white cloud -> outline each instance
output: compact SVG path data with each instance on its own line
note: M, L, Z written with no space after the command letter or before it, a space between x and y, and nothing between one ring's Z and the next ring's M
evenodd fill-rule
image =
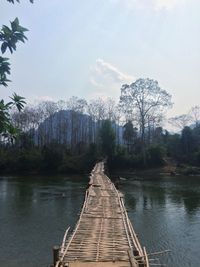
M110 63L105 61L102 59L97 59L95 65L91 67L90 76L90 83L98 90L92 92L92 96L101 96L105 97L106 96L115 97L119 95L120 89L123 83L130 83L134 82L135 78L135 77L122 72L116 67Z
M91 78L90 80L92 84L97 85L101 85L101 84L106 82L107 83L120 84L133 82L133 81L135 78L133 76L126 74L122 72L116 67L110 63L105 61L102 59L97 59L96 62L95 67L94 65L91 69Z

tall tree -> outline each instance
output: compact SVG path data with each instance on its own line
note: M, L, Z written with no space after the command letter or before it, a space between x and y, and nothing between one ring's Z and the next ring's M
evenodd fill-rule
M98 142L98 138L99 130L101 125L101 121L106 119L106 106L104 100L100 98L96 98L98 99L94 99L90 100L90 101L87 107L87 113L91 116L92 120L96 122L96 127L94 127L94 139L96 143Z
M185 159L190 160L191 155L195 147L194 142L193 132L192 131L190 127L187 126L183 128L181 135L181 139L182 151Z
M165 109L171 107L172 105L171 99L171 95L164 90L160 88L157 81L148 78L146 79L138 79L133 83L129 85L126 84L122 86L121 90L120 103L125 113L132 113L136 114L136 118L138 122L140 129L143 161L145 165L146 160L145 149L145 129L147 125L149 116L154 113L154 115L163 113Z
M130 153L132 152L132 149L134 141L137 137L137 129L133 127L133 125L131 121L128 121L123 127L124 129L123 134L123 138L127 146L127 150L129 154Z
M102 153L103 151L104 156L107 156L108 158L112 158L114 154L115 148L115 134L113 129L112 126L111 122L108 120L104 120L102 123L100 131L101 147Z
M98 122L98 121L106 119L106 104L104 100L100 98L96 98L98 99L92 99L89 103L87 113L88 111L88 113L93 119L94 120Z

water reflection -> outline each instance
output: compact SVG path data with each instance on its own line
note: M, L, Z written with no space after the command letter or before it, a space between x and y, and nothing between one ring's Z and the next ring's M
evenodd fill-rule
M0 177L0 258L2 267L26 267L28 262L28 267L44 267L51 263L52 259L51 251L53 245L60 244L65 230L69 226L74 226L77 220L78 216L84 197L87 178L76 176L78 177L55 176L47 177L30 176L26 177ZM120 190L124 193L126 205L131 220L142 244L146 246L149 252L170 249L172 252L168 255L161 258L162 262L166 263L168 267L180 267L199 266L200 228L200 177L167 177L154 175L146 177L132 177L122 182Z
M28 176L26 177L8 177L0 178L0 245L1 249L0 251L1 267L23 267L27 266L27 261L29 267L42 267L52 263L52 257L51 253L53 245L60 244L67 226L73 226L76 222L81 205L83 201L87 179L83 177L68 177L62 176L40 177Z
M199 266L199 255L195 252L197 247L200 247L200 177L176 177L152 176L142 177L129 177L126 181L121 184L121 189L125 196L125 201L129 211L129 216L132 222L133 223L143 245L147 247L148 251L155 251L169 249L172 251L169 255L161 257L161 261L165 263L170 267L180 267Z
M199 211L200 205L200 177L195 177L188 185L188 179L191 179L191 177L180 177L175 179L170 177L163 177L161 176L158 180L158 176L154 182L153 176L146 179L138 177L134 178L134 177L128 179L121 184L121 188L125 193L125 197L128 205L133 209L141 208L141 207L145 210L153 209L155 206L160 208L166 206L166 201L170 201L172 205L178 206L183 205L188 214L192 215Z

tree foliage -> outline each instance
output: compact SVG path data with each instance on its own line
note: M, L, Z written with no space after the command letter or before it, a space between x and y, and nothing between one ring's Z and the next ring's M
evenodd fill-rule
M127 147L128 154L129 153L131 153L133 148L133 144L137 137L137 128L134 128L132 122L130 120L122 127L124 128L123 135L123 139L125 140Z
M24 43L27 38L24 33L28 30L20 25L18 17L14 20L10 22L10 27L3 25L0 31L0 36L1 50L2 56L8 49L12 53L16 50L18 41ZM6 103L2 98L0 101L0 134L9 138L10 135L14 137L10 139L13 141L13 139L19 131L13 127L10 117L10 109L14 106L16 106L17 110L20 111L22 110L25 104L24 98L14 93L12 97L10 97L12 101ZM7 57L0 56L0 86L7 86L10 81L7 76L10 75L10 69L11 71L9 60ZM14 4L16 2L13 0L6 0L9 2ZM16 1L19 2L19 0ZM32 2L34 1L29 1Z
M7 50L8 48L11 53L16 50L16 46L18 42L25 42L26 39L27 41L27 37L23 34L28 30L20 25L19 22L18 18L15 18L15 20L9 23L12 25L9 27L5 25L3 25L1 30L0 31L0 32L1 51L3 55ZM10 59L0 56L0 85L7 86L8 86L8 82L10 81L7 77L10 73L10 63L7 61Z
M115 146L115 134L113 130L111 122L108 120L106 120L102 122L102 125L100 130L101 148L102 151L105 157L106 156L112 158L113 154L114 156Z
M82 103L87 103L84 99L79 102L79 98L74 97L66 101L46 101L33 105L26 106L20 113L17 108L12 111L10 119L15 127L8 130L0 139L1 149L5 150L0 159L8 170L13 163L12 170L42 170L49 171L52 167L52 171L68 172L84 170L86 166L91 166L95 161L103 157L107 157L109 166L113 168L119 168L132 169L144 167L141 143L141 135L136 129L135 121L124 121L124 116L116 116L116 120L109 121L110 116L107 107L111 105L106 100L102 100L106 120L99 120L95 108L93 116L87 112L87 105L83 108ZM184 127L180 133L173 134L165 130L158 124L154 126L148 122L145 131L145 145L146 167L157 167L163 164L169 158L180 164L188 164L200 166L200 126L193 123L193 127ZM20 135L16 142L13 141L19 134L16 129L20 129ZM117 104L111 106L111 110L116 110ZM13 160L13 154L17 156ZM22 108L19 104L19 109Z
M3 99L1 100L0 101L0 134L3 134L4 137L8 136L13 134L13 137L16 137L16 133L20 132L16 129L15 128L11 122L10 113L9 111L11 110L13 106L15 106L19 112L23 109L25 103L27 103L23 100L26 98L20 96L15 93L14 93L12 97L10 97L12 101L5 103Z

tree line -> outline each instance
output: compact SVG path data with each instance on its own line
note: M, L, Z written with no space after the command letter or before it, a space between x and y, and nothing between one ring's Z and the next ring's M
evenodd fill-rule
M16 108L11 109L9 114L13 127L18 130L16 134L11 133L1 134L0 138L1 146L1 162L0 169L4 170L9 169L30 171L53 170L62 172L77 171L87 171L96 160L107 157L110 168L124 168L129 169L160 166L165 163L167 158L173 158L179 164L200 165L200 106L193 107L188 114L187 125L183 124L180 132L173 134L163 128L162 126L165 120L165 111L172 106L171 95L160 87L157 81L150 79L139 79L129 85L123 85L121 89L121 93L119 101L114 101L112 98L104 99L99 98L88 101L74 96L65 101L61 100L57 102L49 101L45 101L32 105L27 105L24 109L19 112ZM182 117L186 117L186 115L182 115L170 119L169 122L175 125L180 124Z

